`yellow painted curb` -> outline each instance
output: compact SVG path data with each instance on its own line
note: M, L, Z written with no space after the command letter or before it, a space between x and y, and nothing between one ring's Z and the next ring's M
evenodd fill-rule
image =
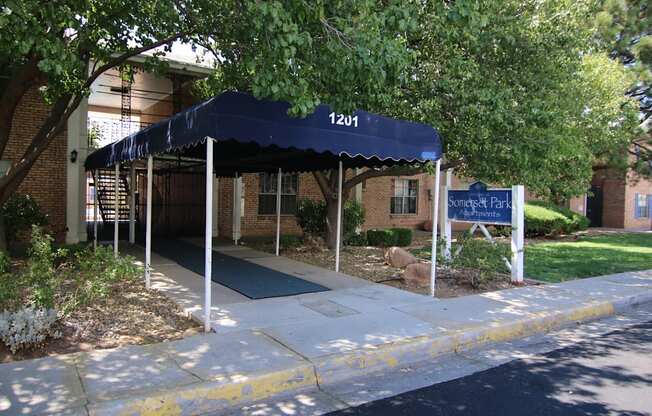
M203 382L177 388L173 390L151 394L146 397L128 398L96 403L89 405L89 415L139 415L148 416L159 415L163 416L192 415L202 414L231 408L235 406L253 402L284 393L316 386L316 377L312 366L308 364L300 367L263 374L253 377L232 375L228 381L221 381Z

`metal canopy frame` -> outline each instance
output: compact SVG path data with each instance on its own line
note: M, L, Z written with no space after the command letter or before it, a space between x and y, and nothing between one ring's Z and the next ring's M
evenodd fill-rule
M436 162L434 189L430 292L435 297L437 235L441 157L441 145L437 131L429 126L389 119L363 112L355 112L356 116L371 123L366 135L359 135L349 126L341 130L342 137L338 136L339 128L326 125L320 128L322 120L314 120L319 116L329 115L335 125L334 113L326 106L320 106L314 114L303 121L287 117L287 106L266 102L251 103L251 98L235 92L228 97L237 99L238 105L251 106L257 111L267 109L277 112L282 109L282 115L276 114L269 120L252 120L233 114L219 114L214 117L223 116L229 132L251 132L252 137L222 140L208 135L191 140L190 133L199 131L197 125L205 129L212 128L209 120L201 119L214 113L201 113L212 100L185 111L146 129L142 133L137 133L97 151L88 157L86 165L88 170L114 164L116 177L120 174L120 163L129 162L132 173L139 160L147 159L146 231L145 244L145 279L147 288L151 287L151 242L152 182L154 158L171 164L170 168L193 167L206 163L204 307L204 330L211 331L211 316L213 189L213 176L232 176L236 178L243 173L266 172L277 174L276 256L280 254L280 213L282 173L338 169L338 205L335 271L339 272L340 264L342 205L342 187L346 168L393 166ZM297 148L298 131L303 124L306 132L310 133L311 144L303 148ZM130 242L133 238L134 204L130 203ZM118 254L119 231L116 223L114 234L114 253ZM284 132L290 135L285 148L278 144L284 141L277 137ZM179 135L180 145L171 146L172 133ZM368 143L374 153L360 153L366 147L360 143ZM370 132L377 134L378 145ZM255 124L253 131L249 124ZM323 141L319 134L325 134ZM183 129L184 124L189 131Z

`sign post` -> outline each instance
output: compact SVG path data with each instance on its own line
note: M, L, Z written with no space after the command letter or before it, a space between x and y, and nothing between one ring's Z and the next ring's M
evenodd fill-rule
M511 247L512 251L511 270L511 278L512 282L522 282L524 275L524 207L525 201L524 190L524 186L520 185L516 185L512 187L512 230Z
M470 230L471 234L479 228L489 242L495 243L485 225L496 225L511 226L512 230L511 249L512 253L511 260L505 259L506 266L510 269L512 282L523 282L524 241L524 186L516 185L511 188L498 188L488 189L483 182L475 182L469 186L468 190L449 190L446 185L446 228L450 227L452 222L460 222L473 224ZM445 232L446 246L450 247L453 233ZM461 248L457 248L457 255Z

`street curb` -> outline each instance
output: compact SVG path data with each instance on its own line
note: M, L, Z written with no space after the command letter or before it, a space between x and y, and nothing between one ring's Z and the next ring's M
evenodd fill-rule
M292 368L243 376L238 381L238 376L231 376L229 380L207 381L156 392L129 397L92 403L87 405L88 415L194 415L227 410L273 396L302 391L316 387L316 378L313 367L310 363L306 362Z
M492 343L503 342L550 331L571 324L602 318L626 311L644 303L652 302L652 292L627 297L614 301L594 301L562 310L535 313L514 322L503 322L493 327L480 324L474 327L451 332L445 335L434 335L411 338L403 341L385 344L373 349L361 350L343 354L334 354L303 362L291 368L270 372L261 372L244 376L242 381L232 376L230 380L204 381L176 388L152 392L129 397L87 404L88 415L188 415L233 410L242 406L273 397L285 396L344 382L374 372L416 365L445 354L471 350Z
M539 313L529 317L490 328L479 326L475 328L456 331L444 336L418 337L395 343L382 345L375 349L355 351L347 354L334 354L314 360L315 370L320 387L338 383L370 373L418 364L441 355L471 350L488 344L513 340L541 333L546 333L573 323L585 322L610 316L633 308L644 303L652 302L652 292L624 298L616 301L595 302L563 310Z

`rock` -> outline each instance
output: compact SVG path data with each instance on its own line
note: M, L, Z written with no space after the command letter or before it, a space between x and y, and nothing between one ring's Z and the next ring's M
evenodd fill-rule
M390 247L385 253L385 259L387 263L393 267L402 268L414 263L418 262L417 258L413 255L405 250L399 247Z
M414 263L408 265L403 275L405 282L409 285L419 287L424 287L429 285L430 281L430 275L431 265L427 263Z

